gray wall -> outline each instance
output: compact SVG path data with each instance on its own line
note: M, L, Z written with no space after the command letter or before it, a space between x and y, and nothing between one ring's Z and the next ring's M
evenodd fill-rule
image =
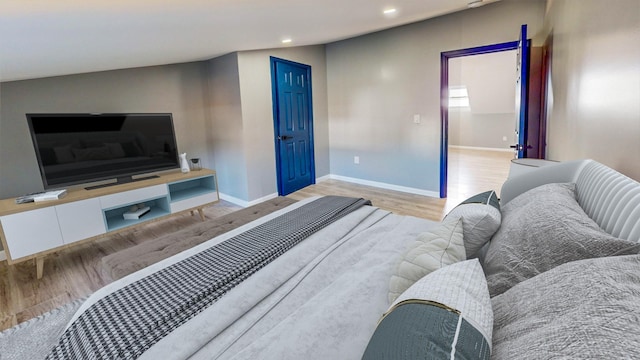
M331 174L391 184L434 192L439 192L440 164L440 53L446 51L517 40L520 25L526 23L535 42L543 24L545 1L503 1L418 23L327 45L328 92L329 96L329 126ZM421 115L421 124L413 124L413 114ZM354 164L354 156L360 156L360 165Z
M316 176L329 175L329 167L326 69L324 45L236 53L202 62L120 70L0 83L0 179L0 197L5 198L42 190L42 186L35 155L29 135L25 112L173 112L179 150L187 153L188 157L200 157L205 167L217 169L220 192L242 202L249 202L277 194L271 95L270 55L306 64L312 67L313 103Z
M210 65L211 119L213 126L212 148L215 155L216 170L219 174L220 190L226 198L246 205L264 198L277 195L275 153L271 85L270 56L310 65L312 70L313 119L316 172L317 177L329 174L328 128L326 70L324 45L240 52L208 61Z
M25 113L34 112L169 112L173 113L179 151L188 153L188 157L201 157L205 167L213 167L212 158L206 146L206 112L204 107L206 63L192 63L121 70L0 83L0 98L0 180L0 198L7 198L43 189L35 154L29 133Z
M244 139L237 52L228 55L209 60L208 77L209 81L208 96L209 119L211 126L209 133L208 145L213 154L219 189L221 193L241 199L248 199L248 194L246 157L244 150Z
M550 31L553 35L552 92L548 140L549 158L558 160L591 157L640 180L640 101L640 49L635 45L640 25L637 0L617 0L615 7L598 0L550 0L546 17L544 0L504 0L486 6L406 26L322 46L243 52L204 62L93 73L32 80L0 83L0 197L6 198L41 189L40 178L24 115L28 112L76 111L81 112L173 112L180 150L203 159L203 165L219 170L220 191L242 200L252 201L276 192L269 64L270 55L311 65L313 72L316 176L333 174L437 192L439 181L440 133L440 52L514 40L520 24L527 23L535 45L540 45ZM413 124L413 114L421 115L421 124ZM353 156L360 156L360 165L353 164Z
M552 71L552 93L550 117L548 121L548 157L557 160L566 160L580 158L593 158L635 179L640 180L640 49L637 42L640 38L640 3L636 0L618 0L611 2L596 0L559 0L549 2L549 12L547 16L547 29L553 36Z

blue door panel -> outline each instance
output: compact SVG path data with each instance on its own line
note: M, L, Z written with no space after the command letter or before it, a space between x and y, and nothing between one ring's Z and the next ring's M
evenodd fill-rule
M299 154L298 158L300 163L299 165L300 173L301 176L306 176L308 171L308 167L307 158L308 158L307 149L308 145L307 144L304 140L302 140L298 142L298 150Z
M281 120L284 121L284 126L287 131L293 130L293 109L292 94L288 92L282 94L283 98L283 110L281 114L282 118Z
M293 143L289 143L284 146L286 150L286 153L284 157L286 159L285 163L286 167L286 178L288 182L295 180L296 175L295 166L295 146Z
M285 195L315 183L315 174L313 154L312 115L310 72L311 70L309 66L271 57L272 75L272 90L274 109L274 132L276 136L276 160L279 195Z
M306 115L305 98L303 94L297 94L297 111L298 109L297 118L298 122L297 127L298 125L298 130L305 130L306 128L306 124L308 120Z

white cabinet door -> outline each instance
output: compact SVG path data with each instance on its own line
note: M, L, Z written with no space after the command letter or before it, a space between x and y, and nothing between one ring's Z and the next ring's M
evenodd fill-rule
M13 260L57 247L63 245L62 237L56 214L55 207L49 207L13 214L0 217L7 244L9 248L9 254Z
M218 200L217 192L213 191L212 192L204 194L183 200L171 203L171 212L173 213L184 210L204 205Z
M106 233L106 228L99 198L94 198L55 206L64 243L67 244Z

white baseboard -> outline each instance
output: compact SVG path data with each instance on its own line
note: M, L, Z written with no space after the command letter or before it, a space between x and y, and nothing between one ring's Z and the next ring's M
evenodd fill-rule
M326 175L319 178L316 178L316 183L322 182L327 180L331 179L331 175Z
M502 152L514 152L514 150L510 148L499 148L479 147L465 146L453 145L449 145L450 148L464 149L471 150L495 151Z
M430 191L426 190L396 185L385 183L354 178L331 174L316 178L316 183L318 183L332 179L359 184L385 189L420 195L439 198L439 192ZM227 201L242 207L248 207L278 197L278 193L274 193L254 200L248 201L237 198L223 193L219 193L220 199Z
M0 261L3 261L7 259L6 256L6 255L4 250L0 251Z
M419 195L432 197L439 198L440 196L439 192L431 191L420 189L402 186L385 183L354 178L331 174L330 177L332 179L364 185L380 188L384 189L397 191Z
M278 194L276 193L271 194L254 200L248 201L237 198L223 193L219 193L220 199L230 202L234 204L245 208L265 201L278 197Z

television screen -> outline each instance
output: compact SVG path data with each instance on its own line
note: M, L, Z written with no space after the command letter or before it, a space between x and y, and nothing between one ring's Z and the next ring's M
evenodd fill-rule
M179 163L172 117L171 113L145 114L26 114L34 147L45 189L58 188L69 185L87 183L115 178L120 182L132 181L131 176L165 170L180 168Z

